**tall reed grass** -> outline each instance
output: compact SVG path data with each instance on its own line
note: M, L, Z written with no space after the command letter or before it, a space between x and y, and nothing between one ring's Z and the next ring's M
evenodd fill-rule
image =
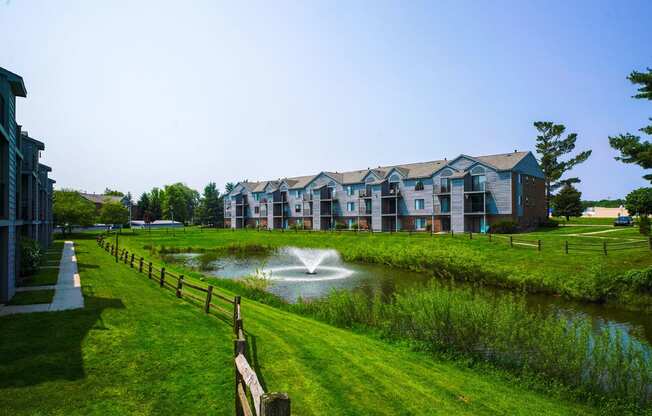
M502 295L491 299L481 296L470 289L451 289L433 281L425 287L409 289L396 295L388 302L384 302L378 297L369 297L361 293L341 291L319 300L303 301L289 307L295 311L341 327L349 328L361 325L377 330L385 337L397 340L410 340L421 348L435 352L445 352L491 363L521 375L532 375L540 379L560 383L575 390L584 397L598 396L645 406L652 405L652 357L643 345L625 338L620 332L604 329L596 333L588 319L551 314L528 310L524 299L517 295Z

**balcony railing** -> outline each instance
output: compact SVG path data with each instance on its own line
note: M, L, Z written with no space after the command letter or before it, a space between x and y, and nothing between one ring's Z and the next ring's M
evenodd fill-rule
M308 193L304 193L302 196L302 200L305 201L312 201L313 197L312 191Z
M384 183L382 187L382 196L397 197L401 196L398 184L399 183Z
M320 199L323 200L329 200L336 199L336 191L331 188L320 189Z
M434 186L433 192L436 194L449 194L451 191L450 185L449 187L439 186Z
M305 217L314 215L313 214L311 209L304 209L303 212L303 216Z
M275 193L273 197L273 202L276 203L286 203L287 201L287 194L284 192L280 192L282 193Z
M359 197L362 198L370 198L372 197L372 193L371 189L362 189L364 190L359 190Z
M362 215L372 215L372 211L371 207L360 206L358 210L359 214Z

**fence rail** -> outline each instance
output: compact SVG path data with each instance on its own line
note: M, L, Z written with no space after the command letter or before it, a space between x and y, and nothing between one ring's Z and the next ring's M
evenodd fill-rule
M216 292L211 284L205 287L185 281L184 275L176 275L168 271L163 267L156 267L151 261L147 262L142 256L138 258L126 249L120 249L100 235L97 239L98 246L114 257L117 263L123 263L139 273L147 275L149 280L158 280L160 288L168 288L175 292L177 298L190 299L202 305L202 309L206 314L218 312L222 315L232 315L235 338L234 343L235 393L235 416L289 416L291 412L291 401L286 393L265 393L256 373L251 367L247 359L247 346L242 315L241 296L235 296L232 300ZM232 313L220 305L212 302L214 298L233 306ZM192 293L188 289L204 293L204 298ZM252 408L247 392L251 398Z

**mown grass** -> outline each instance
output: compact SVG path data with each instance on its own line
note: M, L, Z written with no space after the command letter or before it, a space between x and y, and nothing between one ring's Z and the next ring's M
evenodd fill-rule
M204 314L195 306L175 296L123 264L117 264L90 239L78 238L76 244L85 303L83 310L0 317L0 392L2 396L1 413L15 415L30 414L210 414L233 415L233 396L232 331L229 323ZM293 415L317 415L550 414L597 414L597 409L533 391L498 371L468 368L461 363L436 360L426 354L413 352L406 346L388 343L249 300L243 299L243 311L251 361L267 391L287 391L292 399Z
M558 294L574 299L616 302L631 308L652 308L652 251L642 238L616 238L617 231L605 235L569 236L565 230L580 227L563 227L563 229L514 235L515 247L510 247L509 236L493 236L490 242L488 236L475 234L472 240L468 235L431 235L388 234L309 232L269 232L190 229L173 233L162 231L127 233L123 234L121 243L133 250L163 252L212 250L225 251L269 250L284 246L316 247L337 249L346 261L382 264L394 267L427 272L441 278L468 281L531 292ZM608 242L609 254L605 256L602 247L604 237L615 237ZM628 249L630 240L636 240L636 248ZM569 254L564 253L564 243L569 242ZM540 239L541 251L536 250ZM600 227L586 227L593 231Z
M42 304L47 304L51 303L54 296L55 290L37 290L34 291L17 292L11 300L10 299L9 305L19 305Z

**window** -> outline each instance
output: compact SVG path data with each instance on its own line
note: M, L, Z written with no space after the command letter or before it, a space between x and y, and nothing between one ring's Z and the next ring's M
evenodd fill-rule
M424 190L424 186L422 181L420 180L418 180L415 185L415 191L420 191Z
M349 186L351 185L347 186L346 191L347 189L347 195L349 196L353 196L354 194L354 190L353 186Z
M348 219L347 222L348 229L352 229L354 228L355 220L353 219Z
M415 221L415 229L418 230L425 230L426 228L426 219L424 218L416 218Z
M255 207L254 208L254 212L255 214L259 214L259 212L260 208L257 206Z
M486 178L485 175L474 175L476 176L472 176L472 185L471 190L474 191L484 191L485 189Z
M253 196L255 201L259 201L260 199L260 194L258 193L254 193Z
M301 204L295 204L295 213L300 213L301 211Z
M347 211L350 212L354 212L355 210L355 203L353 202L347 202Z
M424 199L415 199L415 210L423 210L425 207L425 203Z
M450 198L451 197L448 196L440 198L440 209L441 213L449 213L450 211Z
M440 181L440 190L442 193L446 193L450 192L450 179L448 178L441 178Z

